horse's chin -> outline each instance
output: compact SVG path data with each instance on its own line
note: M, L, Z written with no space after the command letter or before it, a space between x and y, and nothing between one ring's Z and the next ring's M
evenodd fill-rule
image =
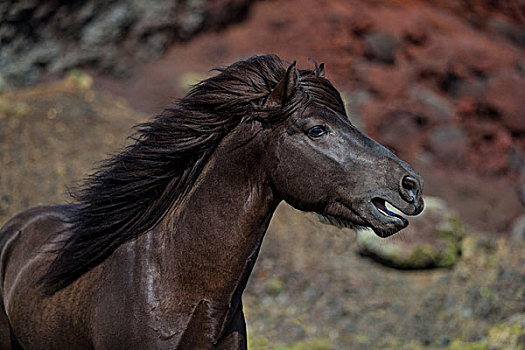
M408 221L407 220L407 224L402 227L370 227L374 232L376 235L382 238L386 238L391 236L398 232L404 228L408 225Z

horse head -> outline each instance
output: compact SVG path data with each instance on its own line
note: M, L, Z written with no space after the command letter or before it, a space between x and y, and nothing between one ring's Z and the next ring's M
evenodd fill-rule
M287 202L297 209L315 212L327 218L330 222L347 227L371 227L379 237L387 237L406 227L409 223L405 218L388 210L385 205L386 201L406 215L418 215L423 209L424 203L422 198L423 180L410 166L387 149L358 130L349 120L345 112L343 103L337 91L324 76L324 65L313 71L299 71L293 61L284 75L268 96L261 109L266 111L266 118L279 121L267 130L268 138L265 163L269 171L270 182L277 193Z

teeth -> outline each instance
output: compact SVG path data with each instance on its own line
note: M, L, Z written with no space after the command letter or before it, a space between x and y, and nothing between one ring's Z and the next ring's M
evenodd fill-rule
M385 200L385 205L386 209L392 213L402 216L404 214L401 211L391 205L387 202ZM391 217L391 214L390 215Z
M403 217L401 212L396 208L394 207L384 200L381 200L377 199L374 204L378 211L383 215L388 216L386 217L396 218L408 224L407 220Z
M378 209L383 215L390 216L390 214L383 210L381 207L377 207Z
M387 209L387 205L386 201L382 200L378 200L373 203L374 205L380 213L386 216L392 216L392 213Z

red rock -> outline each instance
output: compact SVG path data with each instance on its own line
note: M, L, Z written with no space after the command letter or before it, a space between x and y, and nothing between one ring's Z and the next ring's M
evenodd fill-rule
M383 97L397 97L403 94L407 89L411 71L408 67L404 68L394 67L390 65L374 64L373 65L364 62L360 63L357 63L354 67L357 77L366 87L374 92L379 94Z
M390 64L394 64L396 52L399 46L399 39L390 33L386 32L375 32L369 34L365 36L365 47L366 45L365 55L368 59L377 60L383 63Z
M464 166L466 162L468 153L468 140L463 130L453 125L441 125L432 130L429 139L429 146L438 159L447 165L458 166Z
M496 109L501 114L500 116L504 125L514 132L525 132L525 81L524 77L519 75L515 69L507 69L500 72L489 80L485 95L486 95L486 101Z

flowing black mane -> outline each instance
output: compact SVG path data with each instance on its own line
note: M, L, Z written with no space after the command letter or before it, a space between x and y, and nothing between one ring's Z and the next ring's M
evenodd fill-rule
M59 250L56 258L41 281L46 289L51 294L67 286L104 260L122 244L153 228L188 192L222 139L240 123L259 120L270 124L301 104L316 101L344 114L344 107L338 92L328 81L320 76L318 66L313 70L300 70L299 87L288 105L279 110L265 110L265 100L286 72L286 65L275 55L253 57L219 70L218 74L196 85L188 95L150 121L139 126L132 145L104 163L102 167L87 179L85 186L73 195L77 203L72 208L67 231L72 233Z

